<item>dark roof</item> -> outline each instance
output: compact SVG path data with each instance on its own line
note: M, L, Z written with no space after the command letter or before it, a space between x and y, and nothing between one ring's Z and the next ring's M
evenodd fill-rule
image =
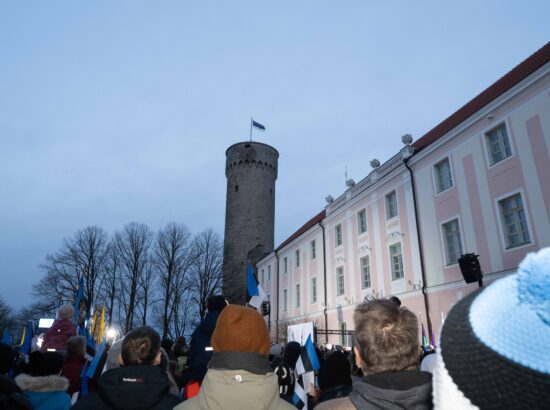
M438 139L467 119L482 108L523 80L550 61L550 41L541 48L510 71L454 113L440 123L412 144L417 150L424 148Z
M274 251L277 252L298 237L304 233L318 223L324 219L326 215L326 211L322 209L322 211L308 221L280 245Z
M550 41L541 48L510 71L466 104L412 144L418 151L434 142L457 126L485 106L523 80L550 61ZM325 209L307 222L293 234L282 243L275 251L278 251L325 218Z

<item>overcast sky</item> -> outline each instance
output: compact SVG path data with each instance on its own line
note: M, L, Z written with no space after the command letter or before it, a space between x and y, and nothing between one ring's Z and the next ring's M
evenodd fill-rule
M47 255L59 249L62 239L87 226L99 225L111 233L132 221L144 222L155 230L171 221L184 222L194 233L210 227L223 235L225 204L225 150L231 144L248 138L250 116L266 126L266 133L256 133L255 139L275 146L280 154L276 191L276 245L323 208L326 194L336 197L344 191L344 170L358 181L370 171L369 161L376 156L382 163L401 148L400 136L408 131L416 139L550 40L550 3L546 1L319 1L102 1L88 1L1 1L0 6L0 296L17 309L31 301L30 288L42 275L38 267Z

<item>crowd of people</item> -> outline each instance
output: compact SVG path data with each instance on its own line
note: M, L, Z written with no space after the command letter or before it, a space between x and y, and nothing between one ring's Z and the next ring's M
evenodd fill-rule
M71 328L72 306L59 307L58 317L44 338L43 349L32 352L25 360L8 345L0 344L0 409L202 409L291 409L295 408L336 409L483 409L550 409L550 247L528 256L522 263L517 272L473 293L456 304L446 319L436 351L419 344L419 325L417 317L396 298L371 300L357 306L354 314L355 340L351 350L327 345L315 347L319 366L308 387L297 368L303 361L305 348L293 340L285 345L273 344L265 321L258 311L249 307L228 304L222 296L212 296L208 302L208 313L191 336L189 347L182 336L177 341L163 340L153 328L146 326L135 328L108 348L96 377L86 377L86 339ZM298 400L297 389L305 389L307 396L306 402Z

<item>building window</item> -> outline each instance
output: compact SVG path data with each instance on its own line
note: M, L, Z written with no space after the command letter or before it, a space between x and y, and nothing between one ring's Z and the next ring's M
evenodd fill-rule
M357 214L358 232L358 234L366 233L367 229L367 225L366 210L364 209Z
M342 228L341 224L338 224L335 228L335 246L337 247L341 245L342 245Z
M396 280L399 279L404 278L403 262L402 255L401 243L397 243L389 247L390 252L390 256L392 276L392 280Z
M296 303L296 308L300 307L300 284L296 284L296 300L295 305Z
M316 281L316 277L312 277L314 278L311 278L311 303L313 304L317 302L317 292Z
M524 208L522 199L520 193L509 197L499 201L500 210L506 242L506 247L511 248L525 244L530 243L531 241Z
M316 241L314 240L310 242L311 250L311 259L315 259L316 257Z
M385 198L386 206L386 219L388 220L397 216L398 214L397 200L396 191L392 191L391 193L387 194Z
M268 265L267 270L267 280L270 281L271 273L271 265Z
M345 322L341 322L339 323L340 337L340 345L342 346L346 346L347 344L347 333L346 324Z
M288 271L288 261L286 256L283 260L283 268L284 273L287 273Z
M448 157L435 165L434 168L436 180L437 189L437 193L442 192L452 187L453 183L451 173L450 163Z
M261 272L261 282L263 286L264 283L264 278L265 280L264 275L264 269L262 269Z
M344 274L344 268L341 266L336 269L336 280L337 296L341 296L345 293Z
M369 257L368 255L361 258L360 258L361 280L362 285L362 289L370 288L371 287L370 266L370 262Z
M300 265L300 251L298 250L297 249L295 253L296 261L296 267L299 267Z
M283 311L287 311L287 289L284 289L283 292Z
M505 124L500 125L500 126L485 134L490 160L490 164L493 165L511 156L512 155L511 148L509 140L507 133Z
M463 253L460 230L458 220L457 218L442 225L443 229L445 247L445 251L447 262L447 266L452 265L458 263L458 259Z

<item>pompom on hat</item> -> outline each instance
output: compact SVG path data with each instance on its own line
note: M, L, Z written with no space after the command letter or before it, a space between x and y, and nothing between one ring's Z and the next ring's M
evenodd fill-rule
M254 352L259 353L267 357L270 352L270 338L266 323L260 314L255 310L248 307L230 304L223 309L217 321L216 327L212 335L211 341L212 347L215 352Z
M550 248L546 248L530 254L521 262L517 273L498 280L488 287L477 291L457 303L450 312L444 324L441 334L440 347L434 371L433 390L435 408L446 409L550 409Z
M72 306L68 304L63 304L65 305L62 305L58 308L57 315L59 319L68 319L73 320L74 310L73 306Z

